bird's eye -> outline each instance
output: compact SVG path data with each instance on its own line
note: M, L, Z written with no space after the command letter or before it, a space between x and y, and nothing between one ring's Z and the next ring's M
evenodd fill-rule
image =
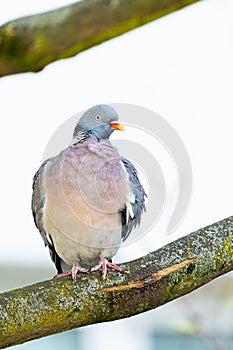
M95 120L101 120L103 118L98 114L96 115L95 116Z

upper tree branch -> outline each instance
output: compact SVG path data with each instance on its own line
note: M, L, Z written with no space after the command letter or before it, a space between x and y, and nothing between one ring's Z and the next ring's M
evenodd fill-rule
M0 76L29 71L35 72L40 70L48 64L62 58L71 57L82 51L115 37L169 13L200 0L109 0L86 0L49 12L17 19L5 24L0 27Z
M185 236L146 256L137 260L120 265L125 269L126 273L124 274L108 270L107 278L103 283L98 272L90 275L82 274L78 275L76 284L73 283L69 277L47 281L8 292L0 294L0 348L2 348L47 335L90 324L123 318L149 310L190 292L218 276L233 269L233 216Z

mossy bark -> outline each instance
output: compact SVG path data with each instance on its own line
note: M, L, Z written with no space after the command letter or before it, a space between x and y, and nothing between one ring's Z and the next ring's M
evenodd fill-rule
M144 257L121 265L125 269L125 274L108 270L106 281L101 281L99 271L89 275L80 273L75 284L68 277L51 280L0 294L0 348L21 343L33 339L94 323L110 321L135 315L157 307L194 290L216 277L233 269L233 217L228 218L179 239Z
M201 0L198 0L102 0L86 0L68 6L44 13L17 19L0 26L0 76L29 71L34 72L40 71L48 64L56 60L73 56L80 52L149 22L183 7Z

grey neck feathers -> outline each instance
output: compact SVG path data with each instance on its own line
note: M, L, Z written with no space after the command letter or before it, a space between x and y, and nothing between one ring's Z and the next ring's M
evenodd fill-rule
M78 143L83 141L89 137L90 135L87 130L86 130L79 125L76 125L75 130L74 128L73 139L71 143L71 146L75 146Z

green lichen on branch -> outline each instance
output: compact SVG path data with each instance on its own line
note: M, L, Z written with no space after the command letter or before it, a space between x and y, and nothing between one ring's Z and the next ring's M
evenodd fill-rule
M33 339L94 323L114 320L131 316L155 308L192 291L218 276L223 274L233 269L233 216L223 220L179 239L142 258L120 265L126 270L124 274L110 270L105 281L101 281L98 271L90 275L79 274L75 284L67 277L43 282L8 292L0 294L0 348L21 343Z
M89 48L120 35L163 16L200 0L137 0L133 1L129 0L86 0L68 6L44 13L17 19L0 26L0 76L28 71L37 72L44 68L46 65L59 59L71 57Z

